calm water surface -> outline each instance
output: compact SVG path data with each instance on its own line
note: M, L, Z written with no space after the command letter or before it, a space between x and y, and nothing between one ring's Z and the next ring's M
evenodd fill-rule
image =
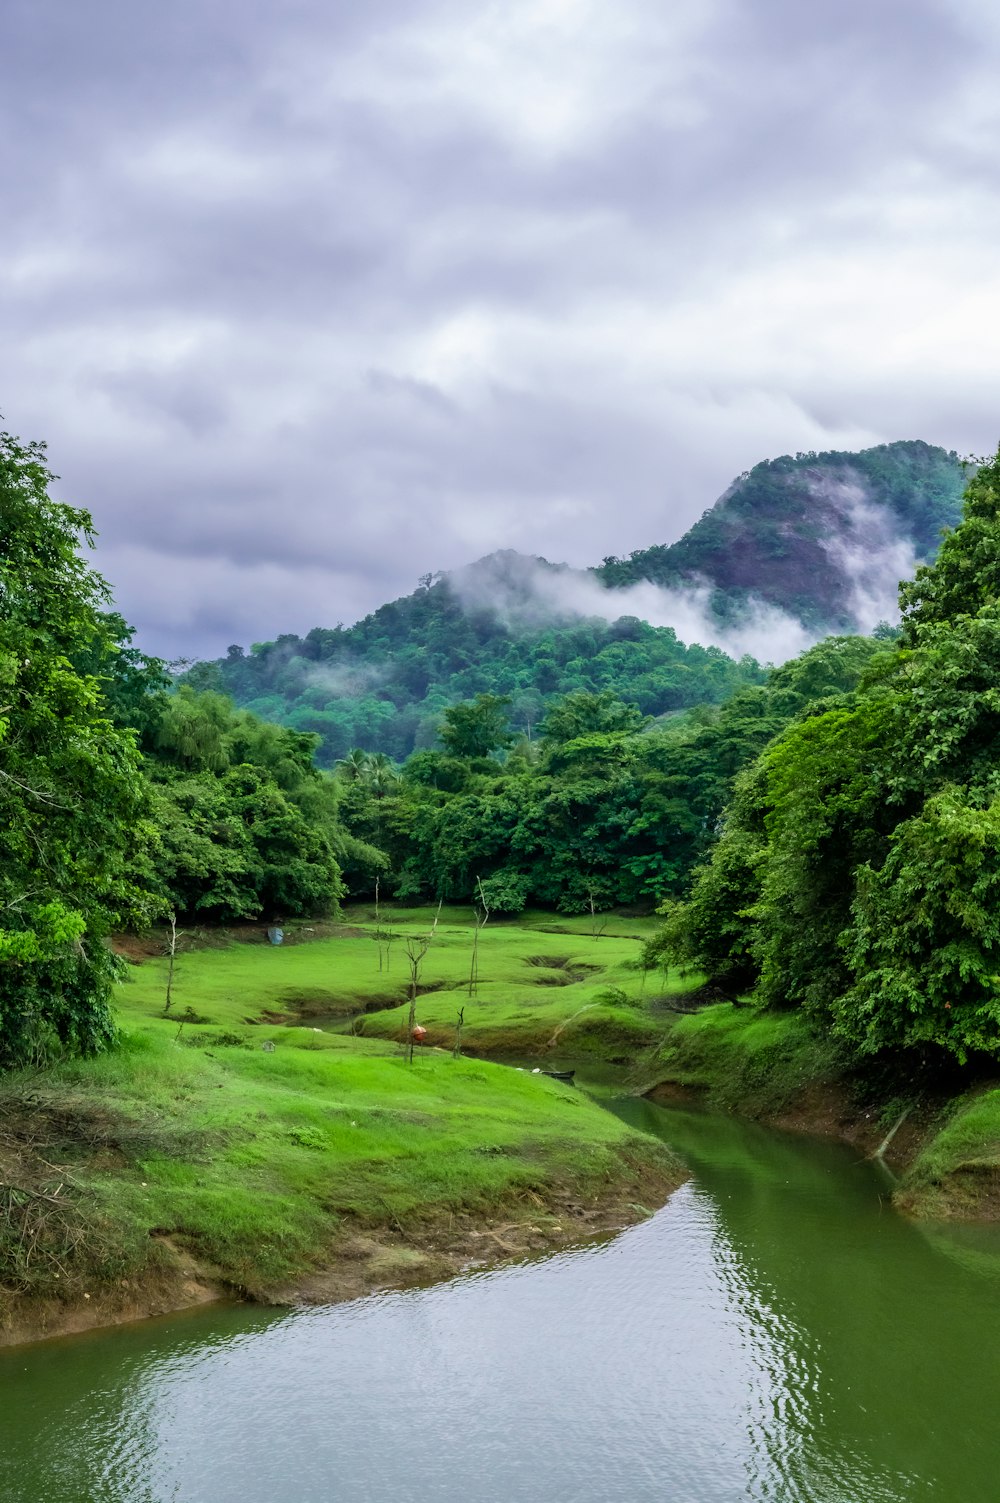
M285 1316L232 1308L0 1353L0 1500L4 1503L403 1503L736 1503L743 1499L825 1503L1000 1503L1000 1234L994 1228L949 1232L916 1228L889 1212L883 1175L837 1145L783 1135L717 1117L632 1103L622 1113L672 1142L696 1174L654 1218L608 1244L434 1287Z

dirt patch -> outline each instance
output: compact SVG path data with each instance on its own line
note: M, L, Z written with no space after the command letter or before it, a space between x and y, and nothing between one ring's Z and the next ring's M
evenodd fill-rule
M681 994L664 993L650 999L648 1005L651 1011L679 1014L692 1013L721 1002L732 1003L732 998L713 985L706 985L692 991Z
M16 1304L0 1309L0 1346L10 1346L122 1324L168 1314L232 1297L224 1288L178 1270L136 1280L123 1279L113 1286L95 1286L95 1293L69 1303L60 1300L25 1297Z
M951 1220L1000 1221L1000 1168L994 1165L969 1165L951 1172L944 1181L904 1188L894 1194L894 1202L904 1213L936 1220Z
M524 957L524 963L538 972L532 979L532 984L546 986L562 986L584 981L590 975L600 971L599 966L579 961L570 956L537 955Z
M281 1021L313 1021L319 1019L342 1019L351 1017L361 1012L370 1013L399 1007L404 999L399 993L387 993L374 996L364 997L321 990L282 993L280 1000L287 1009L287 1014L281 1016Z

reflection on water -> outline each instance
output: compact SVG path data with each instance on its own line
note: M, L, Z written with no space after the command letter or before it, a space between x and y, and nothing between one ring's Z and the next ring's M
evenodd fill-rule
M565 1503L736 1503L737 1499L821 1503L994 1503L1000 1496L992 1431L1000 1346L1000 1240L980 1228L974 1237L927 1236L890 1212L879 1173L836 1145L794 1138L715 1117L627 1102L622 1114L672 1141L696 1173L659 1214L607 1244L437 1286L284 1317L237 1308L0 1353L0 1500L10 1503L363 1503L518 1503L545 1498Z

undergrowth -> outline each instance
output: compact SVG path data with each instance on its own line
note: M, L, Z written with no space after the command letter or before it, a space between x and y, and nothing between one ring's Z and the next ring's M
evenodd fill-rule
M768 1012L723 1003L708 1007L697 1013L676 1018L659 1055L665 1077L679 1084L704 1091L711 1105L750 1116L770 1116L789 1108L804 1087L836 1081L843 1075L843 1064L834 1043L814 1031L800 1014Z

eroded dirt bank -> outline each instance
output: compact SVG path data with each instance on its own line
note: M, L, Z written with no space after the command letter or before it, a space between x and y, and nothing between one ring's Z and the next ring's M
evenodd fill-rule
M359 1220L345 1222L331 1242L326 1260L278 1283L236 1287L169 1238L159 1238L160 1265L140 1276L94 1283L94 1288L65 1300L57 1296L0 1294L0 1346L10 1346L137 1321L228 1299L277 1306L336 1303L383 1291L431 1284L472 1269L493 1266L580 1245L612 1234L650 1215L688 1177L684 1169L653 1139L648 1150L636 1149L622 1156L620 1173L595 1185L552 1184L548 1189L524 1189L488 1215L464 1209L373 1223Z

